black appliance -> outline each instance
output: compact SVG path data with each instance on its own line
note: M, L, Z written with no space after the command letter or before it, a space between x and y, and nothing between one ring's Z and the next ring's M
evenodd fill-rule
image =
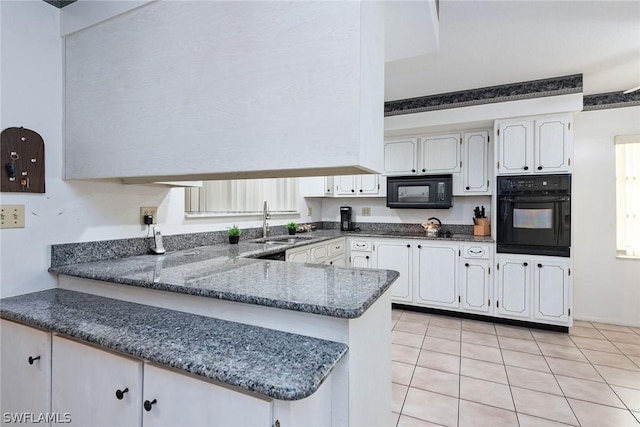
M498 176L497 184L497 252L568 257L570 256L571 234L571 175L567 174L552 175Z
M347 206L342 206L344 207L340 207L340 231L349 231L354 230L354 223L352 220L352 208Z
M440 209L446 209L452 207L452 174L446 175L411 176L395 177L387 177L387 207L394 208Z

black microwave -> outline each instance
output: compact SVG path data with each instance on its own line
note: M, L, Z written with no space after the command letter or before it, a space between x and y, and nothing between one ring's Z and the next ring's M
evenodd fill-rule
M394 208L435 209L446 209L452 207L452 174L446 175L405 176L399 177L387 177L387 207Z

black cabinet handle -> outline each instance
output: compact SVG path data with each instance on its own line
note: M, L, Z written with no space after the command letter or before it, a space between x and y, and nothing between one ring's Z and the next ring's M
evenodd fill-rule
M537 169L537 170L541 170L544 168L542 166L538 166Z
M524 166L523 168L525 171L529 169L528 166Z
M369 259L371 258L368 256L366 256L367 261Z
M420 249L421 249L421 245L416 246Z
M130 389L126 388L122 390L119 389L115 391L117 392L115 393L116 397L118 400L122 400L124 398L124 394L128 392L129 390Z
M362 193L364 191L361 189L358 191Z
M526 263L525 261L523 264L524 267L527 267L528 265L527 261Z
M409 244L406 245L408 249L409 248L412 246Z
M41 357L40 356L32 357L30 356L28 359L28 363L31 365L33 365L34 361L39 360L40 360Z
M145 400L144 405L143 403L144 408L147 412L151 411L153 405L157 403L157 399L153 399L153 401Z
M426 172L426 169L422 169L422 172Z
M467 263L465 263L465 267L469 267L469 264Z
M466 190L470 190L470 187L468 186L465 187Z
M355 192L354 188L353 190L352 188L351 192Z
M415 169L411 169L413 170L411 171L415 173L417 171Z
M542 268L542 264L538 263L540 264L537 264L538 269L539 268Z

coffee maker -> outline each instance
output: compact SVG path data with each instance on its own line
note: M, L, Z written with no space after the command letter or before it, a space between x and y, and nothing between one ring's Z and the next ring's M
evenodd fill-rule
M348 206L341 206L340 209L340 231L350 231L354 229L354 224L352 221L352 208Z

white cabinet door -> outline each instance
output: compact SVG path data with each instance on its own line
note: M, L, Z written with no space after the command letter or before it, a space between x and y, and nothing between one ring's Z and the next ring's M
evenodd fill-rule
M334 194L334 179L333 175L328 177L324 177L324 195L327 196L333 196Z
M461 194L465 195L472 194L489 194L489 173L488 169L490 154L489 131L480 131L478 132L466 132L463 136L463 143L462 148L463 152L462 169L462 187Z
M372 253L364 252L352 252L350 258L352 267L367 268L372 268Z
M337 196L356 196L356 175L343 175L341 176L335 176L334 179L336 190L334 194Z
M570 261L560 262L538 260L533 268L534 274L534 313L533 317L537 319L565 323L569 322L569 316L571 288Z
M403 175L414 174L417 172L418 154L418 138L404 138L398 139L386 140L384 144L384 175Z
M51 334L7 320L0 320L0 405L3 414L7 413L19 415L24 413L41 414L50 413L51 381ZM3 427L5 423L4 416L2 422Z
M532 124L530 120L523 120L521 121L510 121L499 124L498 137L498 174L522 174L533 169L533 139Z
M145 363L144 370L144 395L143 426L148 427L168 426L195 427L208 426L212 427L251 426L272 426L272 402L227 389L208 382L177 373L151 365Z
M417 289L416 302L433 306L459 308L459 295L457 291L457 269L458 247L426 244L423 242L417 245L416 268L413 269L417 274L416 279L418 284Z
M358 193L360 195L378 195L380 191L380 187L379 180L380 176L375 174L367 174L365 175L358 175L356 181Z
M327 258L327 248L326 244L324 244L315 246L309 248L310 254L310 262L315 263L320 263L324 262Z
M344 253L343 255L339 255L331 258L326 261L326 264L341 267L346 266L346 261Z
M530 306L531 295L530 282L530 263L521 259L497 256L498 292L496 304L498 314L510 317L529 318L531 313Z
M461 266L461 286L462 308L466 311L471 311L483 313L488 313L491 307L490 298L490 263L486 261L477 260L463 260Z
M286 261L290 262L307 263L312 262L311 257L310 250L307 248L303 249L295 249L286 251Z
M568 116L562 116L558 117L541 119L534 121L534 142L535 172L540 173L571 172L570 153L572 147L570 133L570 120Z
M461 138L460 134L451 134L447 135L422 137L420 144L420 173L455 173L460 172L460 152Z
M52 385L52 412L57 413L70 413L74 424L90 426L141 426L140 420L142 396L142 362L121 356L57 336L54 336L53 342Z
M412 289L413 281L411 280L412 264L411 260L414 246L411 241L402 241L386 239L374 242L375 250L374 249L376 269L385 269L398 271L400 275L396 281L392 284L391 291L392 301L412 302Z

